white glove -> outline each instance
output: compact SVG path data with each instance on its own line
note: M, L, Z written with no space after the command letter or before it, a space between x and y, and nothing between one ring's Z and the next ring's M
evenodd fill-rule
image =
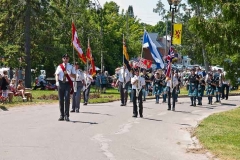
M57 80L56 84L57 88L59 86L59 82Z

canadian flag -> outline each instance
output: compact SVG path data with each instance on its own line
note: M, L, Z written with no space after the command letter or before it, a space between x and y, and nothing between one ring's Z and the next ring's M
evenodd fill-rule
M82 49L80 45L80 42L78 38L76 29L74 24L72 21L72 42L73 46L78 53L78 57L85 63L86 63L86 58L83 53Z

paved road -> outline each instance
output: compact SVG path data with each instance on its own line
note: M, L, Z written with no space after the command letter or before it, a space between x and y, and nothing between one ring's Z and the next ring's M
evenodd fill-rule
M215 112L219 112L235 108L240 105L240 97L234 97L230 97L228 101L223 101L222 104L206 105L199 107L190 107L189 98L180 98L175 112L167 111L167 104L155 104L154 100L147 100L144 104L144 118L132 118L132 103L127 106L121 107L119 102L100 104L94 104L81 107L81 113L75 113L70 115L70 122L58 122L59 115L58 104L49 104L34 106L30 106L9 108L8 111L0 110L0 160L109 160L201 160L210 159L209 154L203 153L193 153L195 145L195 141L190 137L189 128L196 126L200 120ZM204 104L207 104L205 97Z

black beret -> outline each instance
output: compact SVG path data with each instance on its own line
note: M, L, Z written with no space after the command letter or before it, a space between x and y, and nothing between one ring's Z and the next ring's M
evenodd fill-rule
M62 57L62 58L66 57L70 57L69 56L68 54L64 54Z

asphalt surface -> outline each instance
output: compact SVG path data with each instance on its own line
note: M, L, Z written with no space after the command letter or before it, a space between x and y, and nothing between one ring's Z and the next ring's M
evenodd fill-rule
M48 104L33 106L28 106L16 107L0 110L0 160L109 160L204 160L211 159L212 155L201 150L195 138L191 138L190 130L195 127L203 119L213 113L220 112L236 108L240 105L240 96L231 96L228 101L224 100L219 104L207 105L207 98L204 97L203 106L190 107L190 98L180 98L176 106L176 111L167 111L167 103L155 104L155 100L148 100L143 104L144 108L143 113L144 118L132 118L132 103L128 103L127 106L120 107L120 102L97 104L90 104L86 106L81 105L80 113L70 113L70 122L62 121L58 121L59 115L59 111L58 104Z

